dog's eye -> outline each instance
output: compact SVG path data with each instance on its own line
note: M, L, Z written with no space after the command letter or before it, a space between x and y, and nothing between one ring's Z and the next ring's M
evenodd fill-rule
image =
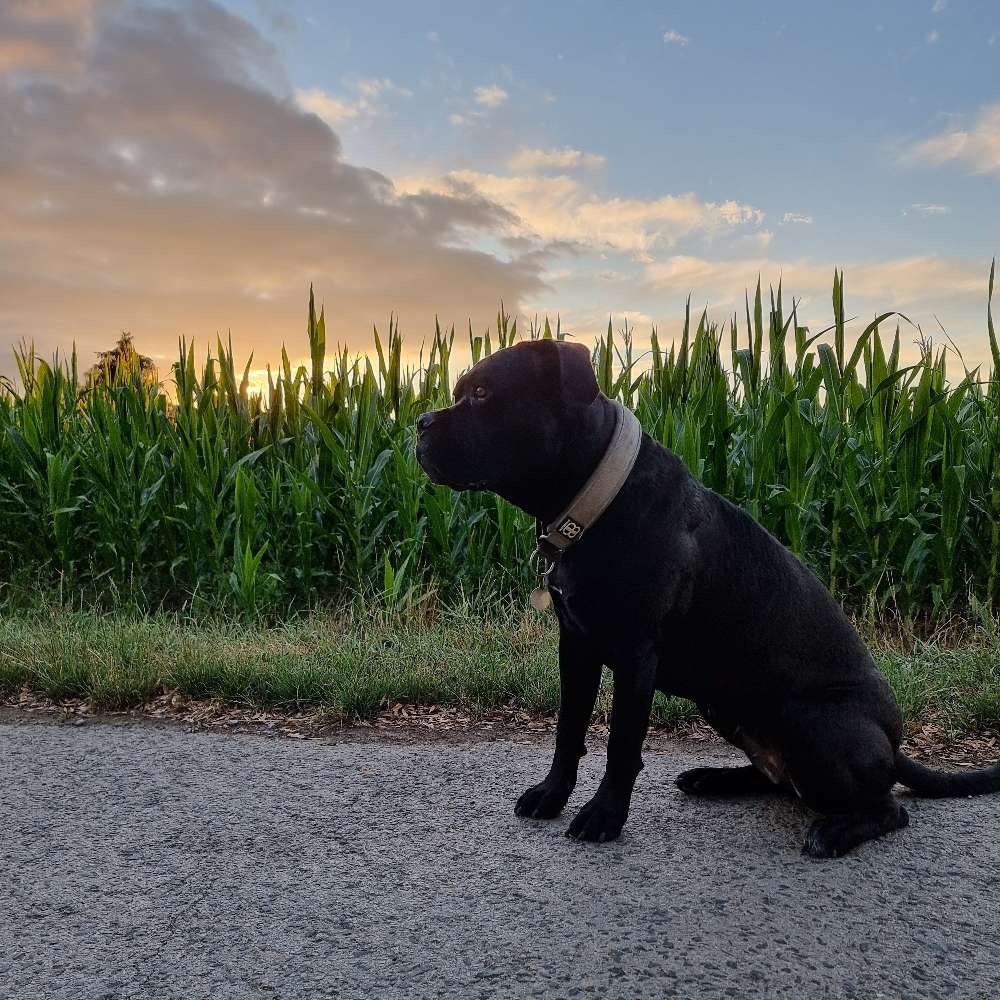
M474 399L483 399L487 397L488 391L483 385L478 385L473 388L471 395Z

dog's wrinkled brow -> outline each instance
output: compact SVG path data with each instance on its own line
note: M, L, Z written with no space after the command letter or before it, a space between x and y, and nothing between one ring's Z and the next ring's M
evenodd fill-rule
M482 369L476 374L476 368L480 366L476 364L468 371L463 374L456 383L453 392L453 397L456 402L459 397L469 386L471 380L476 379L481 379L482 373Z

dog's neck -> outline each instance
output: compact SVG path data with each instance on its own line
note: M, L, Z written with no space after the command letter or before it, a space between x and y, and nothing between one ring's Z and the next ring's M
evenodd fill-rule
M530 483L519 485L505 495L506 499L547 525L566 509L583 487L604 456L615 430L617 419L615 405L600 393L589 406L580 408L578 415L574 415L575 427L573 433L565 436L556 459L545 472Z

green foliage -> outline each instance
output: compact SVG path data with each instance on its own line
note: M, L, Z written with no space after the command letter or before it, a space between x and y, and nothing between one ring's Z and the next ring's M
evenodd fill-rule
M375 333L372 354L353 358L343 346L327 355L324 311L317 312L310 290L307 330L310 363L293 368L285 349L262 394L250 392L250 359L241 367L221 340L199 371L192 346L182 342L173 369L174 403L135 366L119 365L107 379L80 383L75 356L46 364L26 344L16 351L20 385L0 383L0 596L15 604L25 580L69 603L243 613L248 619L375 596L393 608L470 593L522 598L530 583L531 519L485 492L458 494L430 483L414 461L414 421L422 410L448 404L456 333L437 327L415 370L406 369L398 321ZM782 289L747 296L745 319L734 316L723 328L687 308L680 340L662 345L654 328L648 351L636 351L633 330L608 328L592 352L601 389L634 409L648 433L677 453L706 485L741 505L799 554L851 608L874 618L887 611L909 617L997 604L1000 579L1000 352L989 306L986 330L993 361L990 375L964 369L949 382L944 351L921 337L918 361L900 364L900 317L882 313L848 344L843 273L834 273L832 327L813 334L784 303ZM501 309L494 330L469 335L469 355L476 360L518 340L517 324ZM528 331L529 337L565 337L547 322Z

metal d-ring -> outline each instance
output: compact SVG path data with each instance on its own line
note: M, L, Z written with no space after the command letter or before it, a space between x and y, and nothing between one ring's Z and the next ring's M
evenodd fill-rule
M544 590L550 590L562 595L562 589L550 584L549 579L556 566L557 561L546 556L540 549L536 549L531 558L534 564L534 569L539 582L539 589Z
M555 566L555 561L547 557L540 549L536 549L529 558L529 562L538 578L547 583L548 578Z

